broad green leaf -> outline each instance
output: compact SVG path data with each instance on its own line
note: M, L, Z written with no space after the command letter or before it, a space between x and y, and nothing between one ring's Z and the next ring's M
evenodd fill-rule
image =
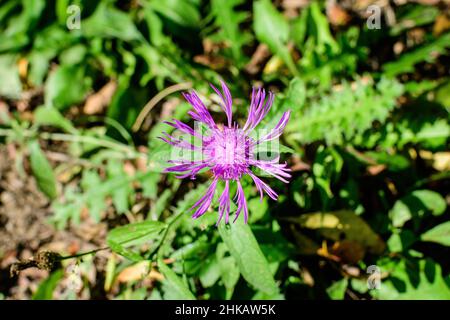
M143 196L151 199L155 199L157 198L158 188L158 183L161 177L160 173L154 172L141 179L140 180L140 181L142 185L143 192Z
M16 56L12 55L0 55L0 96L3 96L14 99L18 99L22 91L22 85L20 80L19 73L16 63Z
M240 273L239 268L234 258L230 256L226 257L222 257L219 261L220 270L221 274L221 278L222 282L226 289L226 298L231 299L236 285L240 277Z
M154 217L160 217L163 211L168 208L168 203L170 199L173 195L173 191L169 189L165 189L161 194L159 194L154 205L151 209L151 216Z
M290 81L287 93L285 98L283 102L283 107L281 111L292 110L294 111L299 110L299 111L303 109L306 99L306 95L307 91L305 82L299 77L296 77Z
M279 291L266 258L262 252L249 226L244 223L243 219L238 219L235 223L231 223L227 225L222 222L219 226L219 232L223 240L239 267L241 273L245 280L255 288L269 295L276 295Z
M405 169L409 167L411 165L410 164L409 160L405 157L399 154L390 154L386 152L377 152L373 151L364 153L379 164L383 164L387 166L389 170L396 171L400 171Z
M239 68L246 59L242 51L242 47L249 42L251 38L249 34L242 29L240 25L249 15L249 13L242 11L235 10L235 7L241 5L246 1L240 0L230 0L226 1L218 0L213 0L211 3L212 12L216 18L216 24L222 29L215 36L214 40L226 41L230 47L231 55Z
M387 244L390 252L401 252L405 251L415 242L416 238L416 237L412 231L408 230L402 230L402 231L394 233L391 236L387 241Z
M55 108L44 106L39 106L34 112L34 124L54 126L61 129L69 133L76 133L77 131L70 121L68 120Z
M235 289L235 287L240 277L240 271L235 259L231 256L226 256L229 252L227 245L224 242L218 243L216 250L216 255L220 270L221 283L223 284L226 290L226 300L231 299Z
M107 293L110 290L113 284L115 279L116 265L116 256L115 254L111 254L108 259L105 269L105 274L104 289Z
M128 249L126 247L139 245L151 240L158 238L166 227L166 224L156 221L144 221L115 228L108 233L107 242L111 249L117 253L133 261L141 261L143 259L139 253Z
M327 293L331 299L336 300L343 300L345 295L345 292L347 288L348 284L348 279L346 278L341 279L341 280L334 282L331 286L326 289Z
M335 53L338 49L338 46L331 34L328 22L326 15L321 12L320 6L319 2L316 1L311 3L310 7L309 7L312 20L314 20L317 45L317 49L320 54L324 54L327 46L329 46Z
M2 22L2 31L0 34L0 52L7 51L17 51L29 43L29 38L28 34L34 32L40 18L42 18L42 12L46 5L45 0L24 0L19 2L13 1L8 2L2 1L2 5L1 9L7 9L1 13L0 21ZM10 3L20 3L21 11L16 15L17 10L13 11L14 5Z
M213 286L221 276L221 270L220 265L215 254L213 254L208 256L202 265L199 274L200 283L201 282L203 287L207 288Z
M115 8L109 3L106 1L100 3L97 7L96 11L88 18L81 21L81 30L85 36L89 37L112 38L117 38L126 41L138 40L142 39L142 35L136 27L133 22L130 15Z
M184 300L196 300L195 296L192 293L186 285L177 275L174 271L172 271L161 259L157 261L159 270L165 278L163 281L165 288L165 299Z
M288 153L293 154L291 153L295 153L297 152L293 149L285 145L280 144L279 152L282 153Z
M63 65L58 67L55 71L51 72L45 84L45 103L47 107L55 107L59 109L63 109L80 102L83 101L89 89L91 81L85 74L85 68L80 65Z
M439 243L446 246L450 246L450 221L449 221L442 223L427 231L423 234L421 235L421 239L422 241Z
M130 199L134 192L130 182L129 184L125 184L112 190L112 199L115 207L118 213L122 214L126 212L129 207L129 203ZM124 177L125 180L127 175L123 168L123 163L117 160L109 160L107 166L107 170L108 176L111 180L116 177Z
M397 201L396 201L393 207L389 212L389 216L391 219L393 226L398 227L402 227L405 223L413 218L422 218L425 214L430 213L436 216L443 214L446 208L446 203L440 194L430 190L416 190Z
M265 196L262 201L259 197L255 197L248 200L247 201L248 209L251 213L249 217L249 223L255 223L266 215L268 210L267 210L269 206L268 204L268 200ZM243 191L247 194L247 189L250 194L251 190L250 192L252 186L251 185Z
M327 212L324 213L320 212L301 214L298 218L289 219L290 221L298 223L301 227L315 230L324 237L336 241L342 241L341 237L345 236L344 239L356 242L362 245L368 251L375 254L382 254L385 248L385 244L379 235L373 231L371 227L360 217L353 212L348 210L339 210L341 211Z
M450 33L448 33L443 35L434 41L419 47L409 52L405 53L396 61L385 64L383 67L384 72L386 76L393 77L399 74L405 73L414 71L414 66L418 63L422 61L432 62L441 54L445 52L450 45Z
M30 163L33 174L36 179L37 184L39 188L48 198L53 199L57 197L57 192L56 179L52 168L45 155L41 149L38 141L35 140L29 143L28 147L30 154Z
M122 226L112 229L108 234L107 238L107 242L113 242L125 246L138 245L153 239L157 238L166 227L166 224L156 221L143 221Z
M439 8L432 6L418 5L413 7L406 11L407 12L399 15L401 16L397 18L398 20L393 27L389 31L390 36L398 36L402 33L409 29L416 28L434 22L439 14Z
M32 298L34 300L53 300L54 298L53 293L56 287L60 281L64 276L64 273L62 269L59 269L51 273L49 277L44 280L40 283L38 288L34 294Z
M81 185L83 189L85 197L86 197L85 202L89 211L90 215L95 222L100 222L102 213L106 208L106 202L104 201L105 193L101 191L103 190L106 184L103 183L97 171L93 170L84 170L82 176Z
M154 1L150 3L151 8L174 22L184 27L197 28L199 27L200 15L198 10L194 3L190 1L180 0L168 0L166 1Z
M269 0L260 0L253 3L254 12L254 28L256 36L260 42L267 44L271 51L282 59L293 75L298 75L298 71L291 56L287 46L287 42L289 38L289 26L288 22L285 18L273 5Z
M377 266L380 268L382 273L388 272L389 277L381 280L379 289L370 290L369 293L376 298L386 300L446 300L450 299L450 288L447 281L442 274L441 267L430 259L415 260L415 259L396 261L389 259L385 263L377 262Z

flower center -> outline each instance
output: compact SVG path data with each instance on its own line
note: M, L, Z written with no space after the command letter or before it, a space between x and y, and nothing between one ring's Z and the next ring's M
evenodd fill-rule
M251 139L242 130L235 128L229 128L225 127L223 131L215 130L213 138L206 148L208 153L212 159L213 165L211 169L215 176L225 180L234 179L239 179L246 171L249 166L251 143Z

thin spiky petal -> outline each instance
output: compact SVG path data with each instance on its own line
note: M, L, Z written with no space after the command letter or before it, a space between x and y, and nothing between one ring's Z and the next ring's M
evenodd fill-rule
M229 186L229 182L227 179L225 182L225 187L222 194L219 199L219 218L217 222L217 226L219 224L224 214L225 213L226 213L225 218L226 223L228 223L230 210L230 203Z
M258 144L262 142L267 141L273 140L279 138L283 132L283 131L289 120L291 111L289 110L285 112L284 112L277 125L266 135L257 141L256 144Z
M195 111L191 111L187 112L192 116L192 118L196 120L204 123L209 127L212 129L217 128L217 126L208 110L199 97L195 91L190 92L192 93L183 93L183 95L187 101L191 104Z
M210 84L211 87L221 99L223 103L221 106L222 109L225 113L227 117L228 125L228 127L231 127L232 119L232 97L230 92L228 88L225 83L221 80L221 85L223 93L223 96L222 94L214 85Z
M201 216L207 211L211 204L216 188L218 180L217 178L213 180L213 181L207 190L204 196L197 201L191 208L190 210L197 208L195 212L192 217L195 219Z
M239 180L237 180L237 187L236 196L233 198L235 199L238 206L236 212L233 222L235 222L239 216L242 210L244 211L244 222L247 223L248 219L248 209L246 200L244 192L241 184Z
M264 182L252 173L250 171L248 174L251 176L257 188L260 193L260 201L262 201L264 195L263 190L267 193L268 196L274 200L278 200L278 196L276 192L272 189Z

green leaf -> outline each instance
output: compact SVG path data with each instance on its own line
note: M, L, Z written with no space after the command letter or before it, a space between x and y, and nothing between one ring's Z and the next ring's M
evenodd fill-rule
M412 259L397 261L388 258L385 262L380 261L376 263L382 273L387 272L390 277L381 280L379 289L369 291L371 295L379 299L388 300L446 300L450 299L450 289L447 283L447 280L443 278L441 267L436 263L430 259L426 259L420 260Z
M410 162L409 161L406 157L399 154L392 154L385 152L380 152L370 151L365 153L368 156L372 159L378 164L383 164L387 166L390 170L395 171L400 171L405 169L409 167L410 166Z
M269 205L268 204L268 200L265 196L262 201L259 197L254 197L256 198L252 198L247 201L248 209L251 213L249 217L249 222L252 224L261 219L267 214L268 209ZM244 191L247 195L247 189L249 194L250 193L253 186L249 185Z
M267 44L271 51L282 59L293 75L298 75L298 71L288 49L287 44L289 37L289 26L288 22L284 17L273 5L269 0L260 0L254 3L254 28L256 36L260 42Z
M18 99L22 92L22 85L20 80L19 73L16 63L16 57L13 55L0 55L0 96L3 96L14 99Z
M42 12L46 5L45 0L25 0L18 2L22 10L13 10L14 6L15 1L8 2L2 1L2 8L7 9L0 14L0 21L2 21L2 31L0 34L0 52L7 51L18 51L29 42L29 38L28 33L36 32L36 26L42 16ZM8 23L7 27L5 29L5 23ZM19 11L18 15L14 14Z
M238 219L235 223L231 223L227 225L223 223L219 225L219 232L224 242L227 246L231 254L235 260L244 279L255 288L269 295L276 295L279 291L266 258L262 252L249 226L243 222L243 219Z
M416 237L412 231L408 230L402 230L402 231L394 233L391 236L387 241L387 244L390 252L403 252L407 250L415 241Z
M177 24L184 27L197 28L199 27L200 19L201 18L197 7L191 1L179 0L168 0L166 1L154 1L150 3L151 8L167 18L171 20Z
M182 280L178 277L174 271L173 271L160 259L158 261L158 265L159 271L163 274L165 278L163 282L166 287L164 291L166 292L165 297L166 299L183 300L196 300L195 296L192 293ZM169 292L170 296L166 296Z
M122 214L128 211L130 198L134 194L133 189L130 182L129 184L125 184L112 190L112 199L115 207L118 213ZM107 164L107 169L108 177L111 179L118 177L124 177L125 180L127 175L123 168L123 163L117 160L109 160Z
M115 228L108 233L107 242L111 249L121 255L133 261L139 261L143 260L139 253L127 249L125 247L136 246L157 238L161 235L162 231L166 228L166 224L156 221L144 221Z
M150 174L141 179L140 180L142 187L143 191L143 196L151 199L155 199L157 198L158 188L158 184L161 177L161 174L157 173L158 172L154 172Z
M388 213L394 227L402 227L405 223L413 218L422 218L425 214L430 213L436 216L443 214L447 206L445 201L440 194L430 190L416 190L397 201L395 203L393 207Z
M97 171L91 170L84 170L82 174L81 186L82 186L85 196L86 197L85 202L88 208L90 216L92 217L95 222L99 223L101 219L101 214L106 208L106 203L104 200L105 194L101 192L105 185L106 184L102 184L102 181ZM113 190L111 187L111 191Z
M96 38L117 38L125 41L129 41L142 39L142 35L136 27L133 22L130 15L115 8L109 3L106 1L100 3L94 13L88 18L81 21L81 30L85 36Z
M220 265L215 254L211 255L209 255L201 266L200 273L199 271L199 275L200 283L201 281L203 287L207 288L213 286L221 276L221 272Z
M288 219L291 221L299 223L300 226L304 228L316 230L319 234L328 239L335 241L341 241L343 236L345 240L356 242L361 245L370 252L374 254L382 254L385 248L385 244L381 237L376 233L372 229L364 220L353 212L348 210L338 210L340 211L328 212L318 212L302 214L298 217Z
M37 184L40 190L50 199L55 199L57 195L56 179L51 166L46 157L41 149L38 141L34 140L28 144L30 155L30 163L33 174L36 179Z
M289 139L293 139L306 143L310 143L316 141L324 140L329 144L336 144L340 145L351 141L367 130L371 129L375 121L383 123L388 117L390 112L396 105L396 99L403 93L403 87L398 81L385 78L382 78L376 85L372 83L365 83L358 79L354 85L344 82L341 90L334 90L328 95L321 96L318 100L312 103L301 113L294 113L286 128L286 134Z
M85 77L85 68L80 65L62 65L54 71L50 73L45 85L45 104L49 107L55 107L59 109L63 109L80 102L83 101L90 87L90 79Z
M406 13L400 14L396 23L389 31L390 36L394 37L400 35L407 30L419 27L424 25L433 23L436 19L439 14L439 9L433 6L417 5L418 6L411 7L410 10L407 10Z
M296 111L300 111L303 109L306 99L306 95L307 91L305 82L300 78L296 77L290 81L287 93L285 98L283 102L283 107L281 111L285 111L289 109Z
M52 300L54 299L53 294L53 292L61 279L63 278L64 274L63 270L61 269L60 269L50 274L50 276L40 283L38 288L34 294L32 298L34 300Z
M327 16L321 11L319 2L312 2L309 8L311 17L314 23L315 27L317 46L317 51L321 54L325 54L326 46L329 46L334 53L338 50L338 46L336 42L332 36L329 26Z
M252 37L240 27L240 24L248 18L249 14L246 12L234 10L236 6L242 5L245 1L241 0L230 0L226 1L218 0L213 0L211 3L212 14L214 14L216 18L216 24L222 29L212 38L215 40L225 41L230 47L231 55L238 64L239 66L245 63L246 58L242 51L242 47L249 42Z
M404 54L396 61L385 64L383 68L385 74L390 77L395 77L396 75L408 72L414 72L414 66L418 63L424 61L431 63L441 54L445 53L446 49L450 46L450 33L446 33L448 34L443 35L436 40Z
M158 221L143 221L122 226L114 228L108 234L107 238L107 242L113 242L125 246L138 245L153 239L157 238L166 227L166 224Z
M348 279L346 278L341 279L341 280L334 282L331 286L326 289L327 293L331 299L336 300L343 300L345 295L346 290L348 285Z
M297 152L293 149L287 146L280 144L279 152L282 153L288 153L293 154L291 153L295 153Z
M421 239L422 241L439 243L446 246L450 246L450 221L449 221L442 223L427 231L423 234L421 235Z
M61 129L69 133L76 133L77 131L70 121L68 120L55 108L44 106L39 106L34 112L34 123L40 125L47 125L56 127Z
M229 252L227 246L222 242L218 244L216 250L216 256L219 264L221 281L224 286L226 290L226 299L231 299L235 289L235 287L240 277L240 271L235 259L231 256L226 256Z

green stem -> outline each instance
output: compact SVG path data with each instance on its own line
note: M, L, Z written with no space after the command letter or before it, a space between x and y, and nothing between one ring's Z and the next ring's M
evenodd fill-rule
M86 255L93 254L97 252L105 250L110 249L109 247L102 247L104 248L100 248L85 252L73 255L67 256L63 256L58 259L60 260L64 260L74 258L78 258Z
M172 221L168 223L167 228L166 228L162 237L158 244L155 248L148 256L148 260L152 260L153 255L157 254L157 259L162 259L162 253L161 249L163 248L163 245L167 237L168 233L170 229L176 221L178 221L184 214L184 212L179 213L176 217L172 219Z
M37 135L37 137L46 140L76 142L96 145L99 146L126 153L129 158L148 157L145 153L141 153L126 145L122 144L112 141L95 137L89 136L71 135L73 134L55 133L43 132ZM14 136L15 131L11 129L0 129L0 136ZM32 137L36 136L36 133L26 130L21 133L24 137Z

